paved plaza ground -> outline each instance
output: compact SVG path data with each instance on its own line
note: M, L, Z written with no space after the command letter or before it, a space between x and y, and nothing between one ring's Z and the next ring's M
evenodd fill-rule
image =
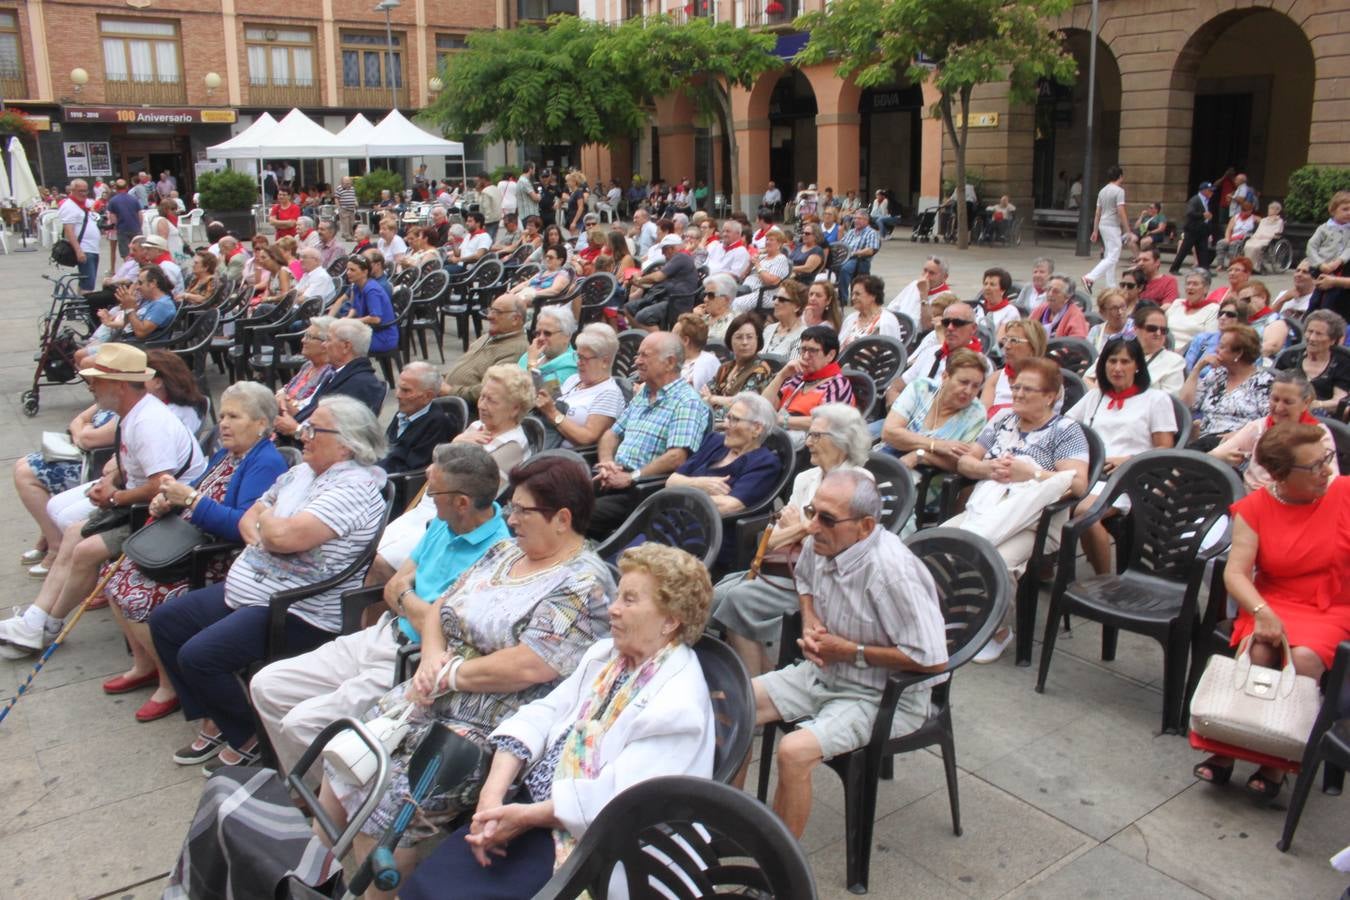
M1350 808L1345 800L1313 792L1291 853L1275 850L1288 790L1271 806L1258 806L1241 789L1245 768L1222 790L1194 782L1190 770L1199 757L1180 736L1158 736L1162 651L1149 641L1122 634L1116 662L1099 661L1099 627L1081 620L1059 645L1045 695L1033 693L1033 670L1015 668L1010 653L992 667L968 666L956 676L953 697L964 837L953 837L940 757L925 751L898 758L893 781L881 783L872 861L871 894L878 897L1338 897L1348 879L1328 866L1327 858L1350 842ZM176 716L146 725L132 719L144 695L105 696L99 682L127 666L125 648L109 611L87 614L0 729L0 900L159 897L202 789L200 770L173 765L170 756L195 730ZM23 417L18 398L31 382L39 319L48 304L46 252L0 256L0 456L7 465L38 447L42 430L62 430L90 399L81 385L44 389L38 417ZM1028 276L1034 256L1051 254L1065 273L1080 275L1092 265L1063 244L957 252L900 238L886 243L877 266L892 295L918 271L924 254L935 251L951 261L953 287L964 296L974 295L986 266L1005 264L1020 281ZM837 778L823 766L816 783L815 807L804 841L823 897L845 898L843 793ZM6 607L29 602L38 587L16 563L37 534L10 487L0 492L0 584ZM25 663L0 662L0 696L10 695L30 669ZM1290 286L1288 276L1267 280L1274 291ZM218 396L225 379L213 374L212 391Z

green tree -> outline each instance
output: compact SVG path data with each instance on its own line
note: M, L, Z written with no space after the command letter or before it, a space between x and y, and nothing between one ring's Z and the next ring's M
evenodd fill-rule
M544 28L531 26L470 33L465 51L449 55L441 76L444 87L421 117L440 125L445 132L460 135L483 131L489 142L509 140L527 143L608 143L618 137L635 134L647 119L640 92L619 80L619 74L591 62L598 45L612 30L609 26L564 15L552 17Z
M1070 84L1076 75L1076 62L1063 48L1060 33L1045 24L1071 7L1073 0L834 0L826 10L800 16L795 26L810 33L810 40L794 60L801 66L836 59L839 77L852 77L861 88L879 86L902 74L917 84L930 80L940 96L931 113L940 118L955 151L956 197L963 197L966 183L966 155L971 93L980 84L1008 81L1011 102L1033 103L1042 78ZM957 203L959 247L964 249L969 242L966 204Z
M682 23L666 15L642 19L630 19L607 33L591 56L591 65L616 73L622 83L648 97L657 97L683 90L706 121L720 118L729 149L728 195L739 198L738 169L739 150L733 126L730 91L732 85L750 89L764 72L782 66L784 61L773 53L776 36L698 17ZM716 143L709 141L709 183L714 182Z

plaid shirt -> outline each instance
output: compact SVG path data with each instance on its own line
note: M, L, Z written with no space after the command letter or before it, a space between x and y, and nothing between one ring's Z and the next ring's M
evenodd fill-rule
M684 448L692 452L700 446L708 429L709 421L708 406L684 379L676 379L658 390L654 401L644 387L635 393L627 408L611 428L622 441L615 454L615 461L626 470L642 467L672 448Z
M842 240L845 245L854 253L862 249L868 249L874 251L880 250L880 234L875 228L868 226L861 229L854 229L846 232Z

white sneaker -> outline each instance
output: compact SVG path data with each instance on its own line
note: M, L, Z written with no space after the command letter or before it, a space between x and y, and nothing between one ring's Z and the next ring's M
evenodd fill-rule
M56 636L47 632L44 628L28 626L21 616L16 616L0 622L0 654L9 659L19 659L42 651Z
M46 556L46 551L35 549L30 549L22 554L20 558L21 564L26 567L41 563Z
M27 572L30 577L38 579L44 579L49 573L50 569L40 562L28 568Z
M1004 638L1000 640L997 636L997 631L987 644L973 657L972 662L979 664L989 664L997 661L1013 640L1014 632L1009 628Z

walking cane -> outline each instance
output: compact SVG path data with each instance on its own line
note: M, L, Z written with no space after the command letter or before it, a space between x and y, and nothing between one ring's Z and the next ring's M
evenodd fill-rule
M747 574L744 580L749 581L756 579L759 575L763 560L768 548L769 543L780 514L774 514L765 529L761 536Z
M19 688L15 696L11 698L0 712L0 724L4 721L10 711L27 691L36 675L68 635L90 604L101 592L124 557L120 555L108 569L107 573L98 583L90 594L81 602L52 643L44 651L25 681Z

